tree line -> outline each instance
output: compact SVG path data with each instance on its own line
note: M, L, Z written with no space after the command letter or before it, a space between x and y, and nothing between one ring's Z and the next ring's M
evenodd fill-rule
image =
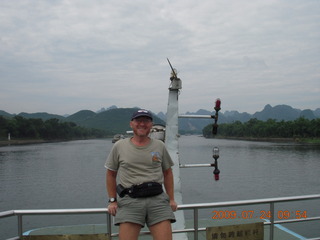
M232 123L226 124L228 123L220 124L218 127L218 136L230 137L269 138L320 138L320 118L311 120L302 117L292 121L277 121L273 119L270 119L266 121L262 121L255 118L243 123L239 121ZM213 137L212 132L212 125L207 125L203 130L203 135L206 137Z
M10 133L11 139L33 139L56 140L68 140L77 139L100 138L110 135L108 132L102 130L85 128L77 125L72 122L65 122L55 118L44 121L41 119L29 119L18 116L8 119L0 115L0 139L8 139L8 136Z

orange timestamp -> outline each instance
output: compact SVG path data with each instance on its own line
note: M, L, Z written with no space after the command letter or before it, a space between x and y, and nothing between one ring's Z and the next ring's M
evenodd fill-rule
M225 210L215 210L213 211L212 212L212 219L237 219L235 218L250 219L258 218L261 219L271 219L272 215L271 211L267 211L263 210L259 211L249 210L238 211L232 210L233 211ZM294 211L282 210L277 210L279 211L275 211L275 216L273 217L280 219L285 219L294 218L296 219L307 218L307 211L302 211L298 210Z

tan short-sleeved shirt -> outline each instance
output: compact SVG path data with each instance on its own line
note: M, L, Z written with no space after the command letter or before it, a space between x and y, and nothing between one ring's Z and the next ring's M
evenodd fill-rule
M127 139L120 140L115 143L109 155L105 164L105 167L113 171L117 171L117 180L119 184L126 188L136 184L140 184L144 182L149 182L153 181L163 184L163 172L172 166L173 166L173 162L162 141L154 139L152 139L148 145L141 147L135 146L130 140L130 138L125 138Z

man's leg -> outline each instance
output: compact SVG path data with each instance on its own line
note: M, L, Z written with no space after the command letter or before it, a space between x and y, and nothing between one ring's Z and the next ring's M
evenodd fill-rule
M152 235L154 240L172 240L172 231L171 224L170 220L164 220L166 221L162 221L149 227L149 229Z
M141 225L139 224L127 222L123 223L121 223L119 229L119 240L137 240L141 229Z

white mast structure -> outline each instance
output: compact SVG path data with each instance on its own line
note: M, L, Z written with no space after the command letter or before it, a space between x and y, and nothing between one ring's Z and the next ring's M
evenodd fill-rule
M178 138L178 98L179 92L182 87L181 80L177 77L175 68L173 69L168 59L168 61L172 70L170 80L171 80L171 84L169 88L169 96L167 110L166 120L165 143L167 149L174 163L173 169L174 181L174 190L175 200L179 206L182 202L181 184L180 173L180 168ZM172 225L174 230L180 229L180 230L185 228L185 220L183 211L176 211L175 214L177 222ZM173 235L173 240L187 240L188 238L186 233L177 233Z

